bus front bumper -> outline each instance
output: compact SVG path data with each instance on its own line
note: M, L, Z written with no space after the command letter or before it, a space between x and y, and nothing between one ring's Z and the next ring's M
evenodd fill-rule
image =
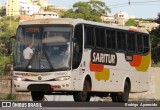
M19 92L23 92L26 91L24 92L35 91L70 91L72 86L70 82L70 80L60 81L50 81L44 82L46 81L42 82L44 81L38 82L34 82L24 81L20 81L14 80L14 85L15 91Z

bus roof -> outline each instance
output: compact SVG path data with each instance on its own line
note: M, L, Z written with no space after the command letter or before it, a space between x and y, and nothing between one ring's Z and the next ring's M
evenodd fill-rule
M111 28L116 29L127 30L135 32L147 33L148 35L148 31L144 30L144 29L132 27L120 26L116 26L104 23L89 21L81 19L64 18L63 18L53 18L49 19L37 19L25 21L20 24L21 25L34 25L43 24L41 25L46 24L66 24L75 26L77 24L86 24L100 26Z

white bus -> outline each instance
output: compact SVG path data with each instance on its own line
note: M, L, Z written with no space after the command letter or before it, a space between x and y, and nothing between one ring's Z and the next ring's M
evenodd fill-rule
M127 102L129 98L129 92L144 92L149 90L149 79L150 55L150 44L149 35L147 31L141 29L137 29L110 25L106 24L89 21L79 19L61 18L57 19L46 19L26 21L19 25L17 30L14 51L14 87L17 92L30 91L33 100L35 101L43 99L44 95L73 95L74 101L89 101L92 96L106 97L109 96L111 97L113 102ZM30 44L32 44L33 55L32 55L31 59L24 59L23 50Z

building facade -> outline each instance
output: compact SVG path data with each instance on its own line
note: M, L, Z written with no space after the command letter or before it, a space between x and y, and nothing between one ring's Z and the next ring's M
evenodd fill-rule
M32 1L34 0L7 0L6 9L6 15L9 16L13 16L22 14L33 15L31 14L39 12L40 8L40 6L34 5Z
M59 18L59 15L57 13L53 12L41 12L39 13L35 13L31 16L33 16L33 19L41 19L54 18Z
M69 10L69 8L60 6L61 7L54 7L52 11L57 13L61 11L65 11Z
M152 31L150 30L154 29L159 26L159 24L155 22L147 22L139 21L139 27L143 28L149 31Z
M125 12L119 11L121 12L119 12L114 15L109 14L103 15L101 17L102 21L113 25L119 25L124 26L125 24L128 20L129 19L131 18L134 19L136 18L134 16L130 16Z

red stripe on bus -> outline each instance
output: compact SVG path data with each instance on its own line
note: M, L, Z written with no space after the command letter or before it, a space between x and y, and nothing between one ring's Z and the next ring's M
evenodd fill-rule
M133 28L129 28L129 31L138 32L140 31L138 30Z

